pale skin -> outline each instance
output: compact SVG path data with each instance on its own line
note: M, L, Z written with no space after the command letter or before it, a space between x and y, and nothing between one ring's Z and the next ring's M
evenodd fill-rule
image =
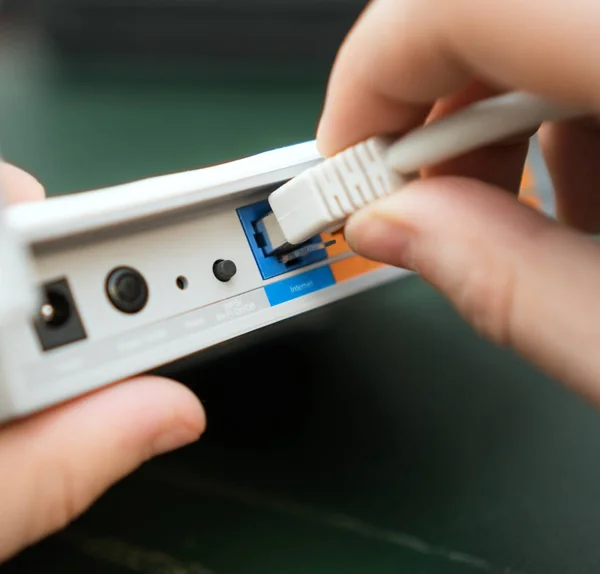
M600 132L595 120L541 126L539 136L554 180L560 223L553 222L515 200L527 148L526 135L427 170L424 179L358 213L347 223L346 236L356 252L394 265L415 269L446 296L474 327L497 344L507 345L590 400L600 402L600 247L583 234L600 230ZM600 115L600 4L593 0L376 0L363 15L342 47L333 70L318 134L318 146L326 156L378 133L399 133L473 100L505 90L526 90L588 108L592 117ZM0 473L0 561L67 524L97 499L108 487L153 456L196 440L205 428L203 409L193 394L173 381L141 376L0 429L0 467L11 471ZM0 176L12 201L41 201L44 189L33 178L10 166L2 166Z

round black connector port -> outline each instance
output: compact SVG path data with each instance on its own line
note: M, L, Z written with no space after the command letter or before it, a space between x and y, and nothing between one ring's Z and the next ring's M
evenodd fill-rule
M215 276L218 280L223 282L227 282L232 279L235 275L237 271L236 265L233 261L227 260L217 260L213 265L213 272Z
M147 284L144 278L137 270L127 267L119 267L110 272L106 281L106 292L109 299L114 306L119 310L125 313L134 314L140 312L145 306L148 300L149 293Z

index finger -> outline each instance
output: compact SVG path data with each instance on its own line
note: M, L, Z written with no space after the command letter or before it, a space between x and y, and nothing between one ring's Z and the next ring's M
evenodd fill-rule
M600 112L600 69L592 64L600 57L600 45L597 40L600 29L600 5L594 0L458 0L375 0L368 6L341 48L332 72L325 105L317 136L320 151L327 156L374 135L403 132L421 123L436 100L463 88L475 78L503 90L519 89Z

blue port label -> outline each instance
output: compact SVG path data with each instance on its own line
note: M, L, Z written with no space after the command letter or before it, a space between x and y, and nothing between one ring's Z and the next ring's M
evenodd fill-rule
M272 307L320 290L335 284L335 279L329 266L324 266L289 278L267 286L265 288L266 295Z

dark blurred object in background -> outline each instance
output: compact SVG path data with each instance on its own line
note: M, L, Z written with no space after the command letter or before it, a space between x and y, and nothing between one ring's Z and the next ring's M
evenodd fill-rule
M11 11L12 13L15 9L24 3L19 0L0 0L0 14ZM25 0L24 4L27 4L27 0Z
M342 40L366 4L368 0L18 0L12 1L35 16L36 26L63 57L78 59L101 58L122 58L144 60L193 60L197 62L246 62L250 64L305 65L329 66Z
M11 15L15 13L20 13L31 8L31 0L0 0L0 17L5 17Z

